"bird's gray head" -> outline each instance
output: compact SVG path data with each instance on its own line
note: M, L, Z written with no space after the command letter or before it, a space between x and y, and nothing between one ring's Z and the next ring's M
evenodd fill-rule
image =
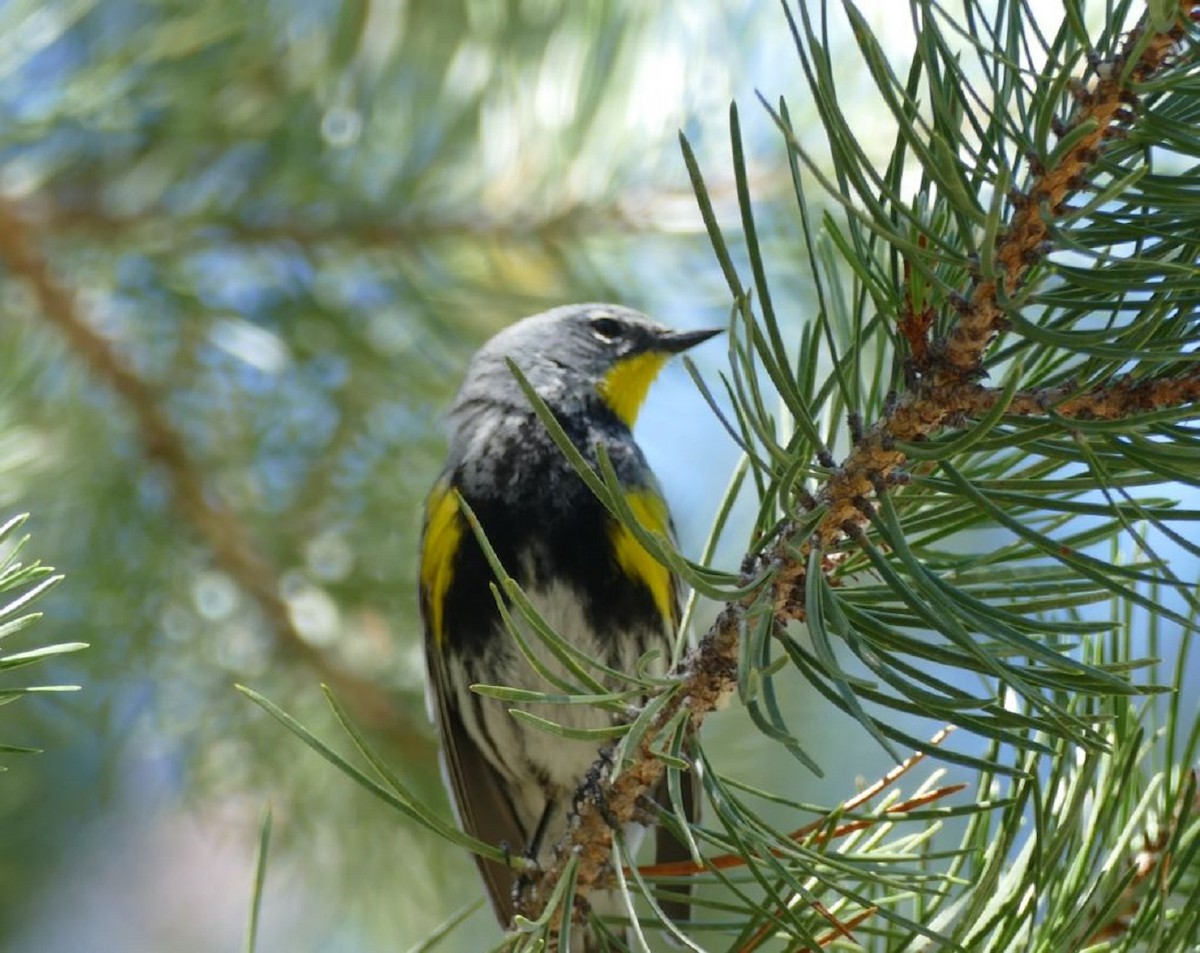
M669 357L713 337L720 329L680 332L670 330L637 311L617 305L593 303L559 307L524 319L495 334L474 356L451 416L469 415L473 407L498 404L525 408L528 404L505 360L513 359L539 395L554 409L566 410L598 398L626 425L632 427L650 386Z

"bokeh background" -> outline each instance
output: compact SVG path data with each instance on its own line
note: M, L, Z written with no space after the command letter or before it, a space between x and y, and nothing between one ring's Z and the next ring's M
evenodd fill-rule
M774 258L780 307L799 321L808 295L795 223L776 226L771 210L790 190L783 148L753 93L799 92L801 75L776 3L643 3L638 0L344 0L180 3L149 0L10 0L0 5L0 487L0 517L29 510L33 553L67 574L26 641L86 640L92 648L38 672L39 680L81 684L81 692L4 707L3 740L46 748L39 757L7 758L0 795L0 951L212 951L240 947L249 903L259 814L270 803L275 820L259 950L404 950L479 893L471 862L370 799L233 689L246 683L346 749L318 690L327 681L404 779L446 812L424 707L414 578L420 503L444 452L440 417L474 348L507 322L562 302L613 299L681 328L725 323L729 299L700 224L676 136L683 129L697 151L720 215L735 224L727 103L742 103L748 155ZM656 386L638 432L668 490L686 551L698 552L735 455L679 365ZM473 949L499 935L483 910L446 947ZM714 383L723 347L712 343L694 357Z
M250 900L260 813L270 804L275 824L258 950L403 951L480 895L471 860L391 812L309 751L233 688L249 685L349 752L319 692L325 681L404 781L448 815L424 704L415 583L421 501L445 449L440 421L472 351L507 322L565 301L611 300L639 308L678 328L724 324L730 299L700 222L676 136L687 134L737 255L737 202L731 170L727 104L737 101L776 310L796 327L813 306L784 147L756 96L785 96L798 129L813 124L784 16L775 1L511 0L205 0L5 0L0 9L0 516L31 511L32 551L68 576L39 606L46 618L21 636L30 643L84 640L91 648L39 671L40 680L81 684L75 695L27 699L0 710L0 738L47 749L38 757L6 758L0 782L0 952L181 953L241 948ZM670 498L685 553L698 554L736 455L681 366L674 364L652 392L637 433ZM883 754L797 684L788 702L826 776L816 778L766 744L735 709L709 720L705 739L725 771L801 799L835 802L887 767ZM867 82L846 37L844 96L871 129ZM480 950L500 934L481 909L442 948ZM910 43L906 13L881 3L865 11L899 49ZM715 391L726 355L715 341L693 354ZM735 567L743 550L736 520L717 562ZM884 124L863 143L886 162Z

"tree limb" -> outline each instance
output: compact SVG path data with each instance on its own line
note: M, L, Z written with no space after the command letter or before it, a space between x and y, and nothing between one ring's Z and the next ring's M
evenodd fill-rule
M604 760L598 761L583 789L574 821L556 848L556 860L522 891L517 909L532 920L541 916L569 858L576 857L576 917L586 912L588 892L611 885L611 824L625 824L635 818L640 801L660 782L666 767L653 750L657 736L684 709L693 732L736 691L740 635L760 613L770 612L778 623L805 618L805 583L811 557L860 534L868 522L869 501L907 461L896 441L917 442L994 406L1001 392L979 386L985 350L1005 326L1004 300L1021 285L1031 267L1046 254L1050 222L1066 213L1065 200L1085 185L1103 139L1129 120L1130 83L1145 81L1166 66L1184 35L1183 22L1200 9L1196 0L1180 0L1180 22L1142 43L1148 21L1144 16L1115 57L1093 65L1097 77L1091 88L1075 87L1075 108L1061 134L1083 122L1096 125L1050 167L1035 158L1030 164L1032 183L1027 199L1012 201L1015 212L1011 226L997 238L993 257L998 272L991 280L972 275L967 293L957 300L954 328L944 340L929 340L932 320L908 324L921 337L912 351L924 357L910 386L858 440L815 497L801 506L824 511L815 527L801 519L785 524L772 546L741 576L742 587L760 578L759 588L741 601L727 604L698 646L681 662L676 674L680 682L614 780ZM1008 409L1016 415L1044 414L1050 406L1060 417L1119 419L1150 409L1188 404L1200 400L1200 365L1168 380L1116 381L1080 394L1047 391L1018 393Z

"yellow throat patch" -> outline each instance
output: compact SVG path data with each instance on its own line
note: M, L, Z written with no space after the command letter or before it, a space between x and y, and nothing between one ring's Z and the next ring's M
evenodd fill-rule
M668 353L649 351L616 363L598 384L597 389L603 400L622 422L632 427L652 383L670 356Z
M632 428L652 383L670 357L668 353L649 351L619 362L612 367L596 387L601 398L625 425ZM669 569L658 562L627 529L614 520L610 524L610 537L617 564L628 577L638 580L647 587L659 612L668 628L673 629L678 621L678 607L673 580ZM655 490L641 489L626 492L626 502L644 529L669 537L669 515L665 502Z

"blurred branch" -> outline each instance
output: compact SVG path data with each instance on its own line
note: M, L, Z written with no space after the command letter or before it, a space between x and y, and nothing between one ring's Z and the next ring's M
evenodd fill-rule
M693 192L642 189L606 204L575 203L545 217L488 214L476 207L460 218L442 212L429 217L359 218L349 217L323 221L284 218L269 222L251 222L237 216L203 212L189 216L161 214L154 210L134 215L115 214L88 199L66 198L43 192L14 204L17 213L46 233L91 235L106 240L143 230L160 228L169 218L173 234L189 235L188 226L193 230L218 229L237 240L249 242L293 242L304 247L348 240L367 247L397 248L421 245L440 238L487 238L498 240L537 236L545 238L586 234L607 230L635 233L678 229L684 216L692 230L698 230ZM736 185L730 180L709 186L714 203L736 215ZM769 197L786 189L788 181L784 174L763 169L760 194Z
M666 771L660 738L683 718L692 733L737 690L740 637L763 623L777 627L806 617L809 574L835 569L835 546L863 539L876 510L870 498L884 494L908 459L896 442L921 442L941 431L963 429L969 417L994 406L1005 394L977 383L985 375L983 354L1006 323L1007 300L1050 250L1051 225L1069 212L1066 201L1086 186L1100 156L1099 142L1122 134L1135 117L1126 105L1136 100L1131 84L1149 81L1178 54L1185 23L1200 7L1196 0L1180 0L1174 22L1150 35L1146 15L1126 37L1120 53L1091 65L1096 78L1090 87L1072 85L1074 106L1068 119L1058 125L1060 140L1074 142L1052 161L1029 157L1032 186L1027 197L1012 200L1012 217L990 248L989 277L977 269L966 278L965 293L952 298L943 325L952 329L944 339L929 336L939 321L900 317L900 333L908 337L912 358L907 388L887 401L883 415L868 429L852 425L855 444L840 465L825 450L819 464L830 473L817 496L800 495L803 513L782 523L772 544L745 564L737 586L755 590L739 601L727 604L697 648L681 662L668 698L659 705L614 778L604 758L596 763L579 792L576 818L556 848L555 861L522 890L517 909L533 921L542 915L568 865L574 863L576 910L566 915L586 914L588 893L611 884L612 830L635 819ZM1121 419L1166 406L1184 406L1200 398L1200 365L1192 363L1168 379L1110 379L1079 395L1068 391L1018 392L1007 408L1017 414L1040 414L1052 407L1060 417Z
M309 666L344 698L367 724L389 732L405 749L423 751L431 744L424 726L412 725L387 690L343 668L301 636L280 593L278 572L256 548L237 515L224 505L204 481L182 438L157 403L153 392L106 340L86 323L71 292L58 281L25 221L11 208L0 205L0 257L12 277L26 280L36 296L43 319L62 334L73 353L99 381L119 395L134 416L145 457L163 467L170 480L176 509L211 549L215 562L254 599L275 634L277 651Z

